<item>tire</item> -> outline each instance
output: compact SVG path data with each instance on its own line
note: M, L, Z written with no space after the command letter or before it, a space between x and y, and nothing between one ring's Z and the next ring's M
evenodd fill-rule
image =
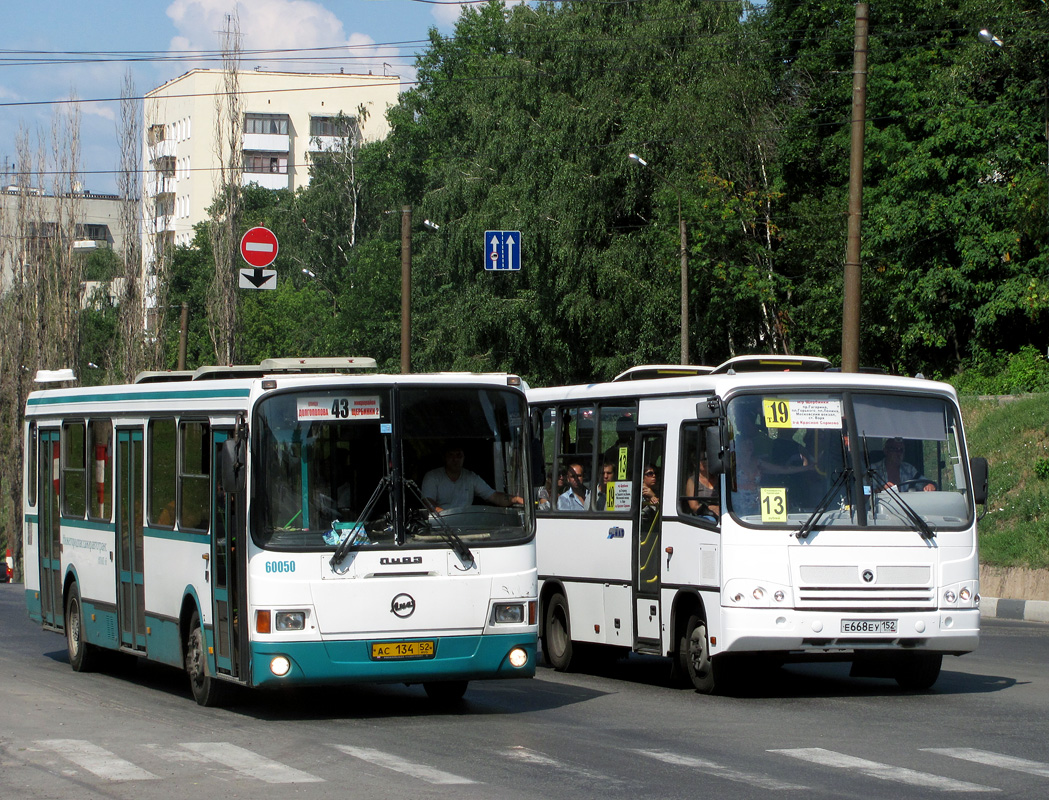
M89 672L95 669L99 660L99 653L97 647L86 642L82 603L78 586L75 582L70 588L66 601L64 622L69 662L73 670L77 672Z
M222 705L226 697L228 688L218 679L209 674L205 638L198 614L194 612L191 618L185 650L185 668L189 678L193 697L200 706L213 707Z
M909 654L900 661L894 677L900 687L907 690L929 690L937 680L941 671L942 661L942 654L917 653L919 654Z
M719 660L710 657L706 623L704 619L694 613L689 616L678 645L677 656L678 663L676 673L697 692L704 694L713 694L718 687Z
M563 594L557 593L551 596L546 607L544 630L542 642L544 656L548 663L556 670L562 672L569 671L573 661L573 643L571 637L570 615L567 602Z
M468 686L468 680L454 680L452 681L443 681L427 682L423 684L425 692L430 699L438 704L451 705L456 704L462 701Z

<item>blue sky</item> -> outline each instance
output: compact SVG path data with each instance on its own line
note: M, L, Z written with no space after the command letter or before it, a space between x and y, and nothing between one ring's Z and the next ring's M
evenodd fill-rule
M214 63L193 61L188 52L218 50L226 15L237 9L242 37L242 50L284 50L289 58L310 59L279 64L248 55L241 62L247 70L259 64L297 71L387 72L412 80L415 54L425 48L429 28L436 27L444 34L452 34L461 7L453 3L431 3L414 0L231 0L104 0L95 4L63 0L5 3L0 31L0 178L15 161L18 130L27 130L34 150L41 134L47 138L56 112L69 106L52 102L80 98L81 167L85 189L98 193L116 191L114 172L119 164L118 140L119 104L115 102L87 102L96 98L119 98L126 72L130 69L138 96L196 66L217 67ZM303 50L348 45L337 57L316 58Z

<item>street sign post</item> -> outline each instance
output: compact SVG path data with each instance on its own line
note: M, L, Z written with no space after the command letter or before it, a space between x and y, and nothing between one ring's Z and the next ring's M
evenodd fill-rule
M263 269L274 261L278 252L278 242L274 232L264 227L255 227L248 230L241 239L240 249L242 257L254 269L241 269L240 274L239 287L253 289L276 289L276 271Z
M521 231L486 231L484 236L485 258L485 271L521 271Z

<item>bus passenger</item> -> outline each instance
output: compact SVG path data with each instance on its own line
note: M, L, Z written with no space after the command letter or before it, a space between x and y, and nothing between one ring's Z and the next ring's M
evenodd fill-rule
M558 497L558 510L563 511L581 512L587 510L590 500L590 493L584 483L584 469L580 463L571 463L567 465L566 475L569 487L565 492Z

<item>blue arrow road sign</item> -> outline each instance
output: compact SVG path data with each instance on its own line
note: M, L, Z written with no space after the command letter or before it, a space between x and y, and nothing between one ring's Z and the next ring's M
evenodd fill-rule
M485 261L485 269L491 271L500 270L519 271L521 267L521 231L486 231L484 237Z

